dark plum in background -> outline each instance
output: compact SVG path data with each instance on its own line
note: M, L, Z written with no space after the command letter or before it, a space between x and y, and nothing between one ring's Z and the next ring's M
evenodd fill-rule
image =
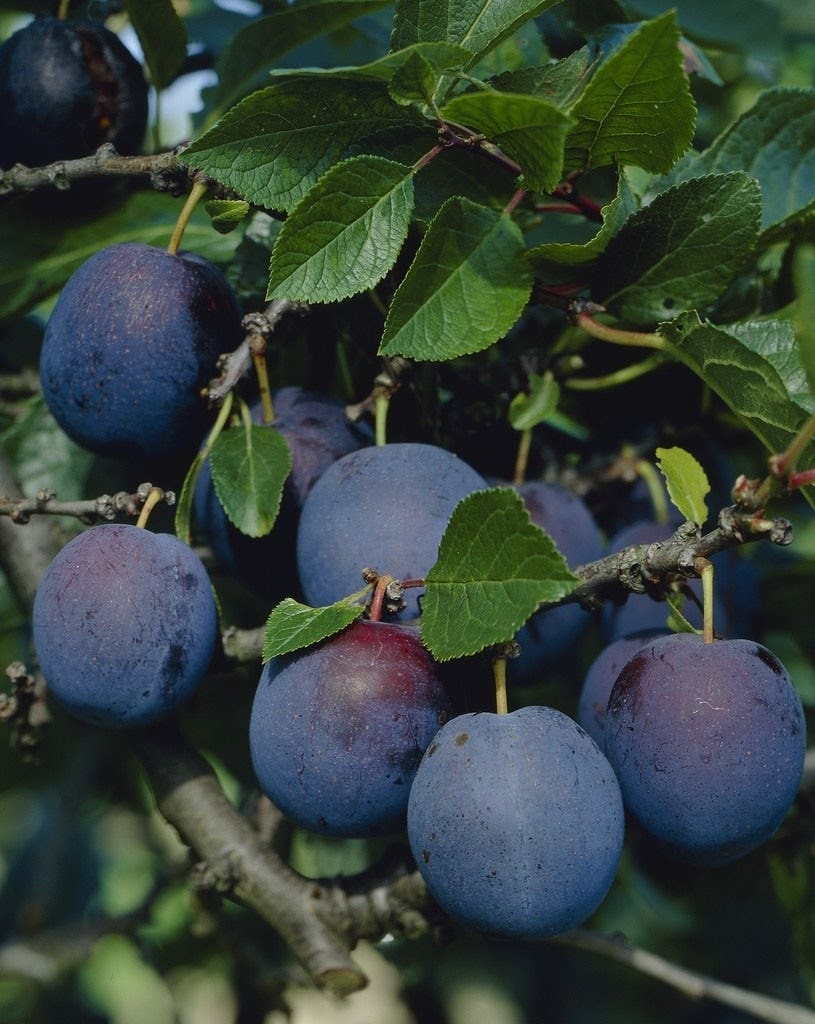
M260 787L283 812L302 827L327 835L363 837L402 829L410 786L426 746L449 715L450 704L438 669L413 627L359 620L342 632L301 653L271 662L263 669L251 713L249 739L252 761Z
M626 806L646 830L674 855L700 865L725 864L751 851L770 837L788 813L800 784L806 743L806 729L800 697L780 661L763 646L748 640L723 640L707 644L696 634L675 634L650 641L622 668L609 698L605 729L605 751L619 779Z
M115 34L98 24L44 18L35 20L13 34L0 48L0 167L8 168L16 163L37 166L90 155L103 143L112 143L121 154L133 154L140 150L147 124L148 88L140 65Z
M599 559L603 553L602 536L589 510L580 498L565 488L539 481L530 481L517 488L535 524L548 533L570 566L574 567ZM569 651L593 618L576 604L561 607L536 613L518 633L517 640L521 648L520 656L507 663L511 680L524 684L534 684L542 681L542 675L555 660Z
M296 586L295 544L297 523L303 502L316 481L329 465L345 454L371 443L374 437L368 423L351 421L345 414L345 407L338 399L293 387L284 387L273 394L275 421L270 425L285 437L291 451L292 469L285 485L280 511L271 534L262 538L251 538L241 533L229 521L215 493L208 461L204 465L194 491L194 513L199 528L215 554L222 568L259 593L280 596L288 595ZM256 423L262 423L261 407L256 404L251 412Z
M297 562L301 587L308 603L325 606L363 587L362 570L367 566L400 579L423 578L437 560L438 546L453 510L460 499L487 486L483 478L457 456L430 444L397 443L355 451L332 464L314 486L303 505L297 539ZM406 620L417 618L420 608L416 588L405 592L406 606L400 617Z
M619 638L613 641L602 650L591 664L585 677L578 704L577 721L603 750L606 711L610 694L619 673L625 664L648 642L658 636L666 635L667 631L651 630Z
M241 316L236 298L220 270L204 258L184 251L177 255L139 243L119 243L103 249L82 264L64 286L46 328L39 370L46 402L58 423L74 441L93 452L123 459L169 459L193 452L208 423L208 410L200 391L215 374L218 355L236 348L242 338Z
M414 858L435 900L456 921L492 935L525 939L542 939L579 926L600 905L613 881L623 846L624 817L619 785L609 764L589 736L567 716L549 707L529 706L505 715L478 713L458 716L447 723L428 747L413 783L408 809L408 835Z
M33 613L33 638L37 656L51 694L75 716L89 723L110 727L147 725L172 714L191 696L208 667L214 651L218 632L217 614L208 576L195 553L174 536L154 533L131 525L105 524L79 534L60 551L47 570L37 590Z

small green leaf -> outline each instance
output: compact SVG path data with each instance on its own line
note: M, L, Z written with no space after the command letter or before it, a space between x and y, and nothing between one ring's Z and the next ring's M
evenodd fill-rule
M421 53L413 53L393 75L389 84L389 92L394 101L400 104L418 102L432 106L434 94L439 82L439 75L427 59Z
M552 191L562 178L565 139L572 122L568 116L547 101L536 97L489 90L469 93L455 98L442 108L441 115L447 120L473 128L484 135L520 166L523 173L522 187L540 191Z
M461 500L454 510L440 544L438 559L426 577L426 589L421 622L422 639L435 657L442 661L475 653L490 645L509 641L543 602L557 601L571 591L576 581L550 537L532 523L521 497L511 488L497 488L476 492Z
M362 615L364 608L341 601L328 606L313 608L287 597L272 609L265 626L262 657L264 663L272 659L315 644L341 631Z
M527 22L556 4L559 0L502 0L498 3L487 0L397 0L390 49L397 50L419 42L436 41L457 44L469 50L472 55L470 65L474 63Z
M530 429L547 420L557 408L560 395L560 387L550 371L541 376L530 373L529 381L530 387L529 393L516 394L509 405L508 418L513 428L520 431Z
M210 464L215 491L230 521L243 533L252 537L266 536L271 530L279 509L284 484L291 468L291 453L285 438L277 431L266 426L246 423L241 427L229 429L218 437L210 452Z
M393 266L408 233L413 205L413 168L374 156L360 156L336 165L327 172L295 207L283 225L272 251L267 299L282 298L312 302L335 302L375 286Z
M627 40L594 74L582 95L570 112L577 123L570 133L566 145L566 171L581 171L614 163L632 164L656 173L665 173L690 146L693 136L696 112L679 50L680 35L675 12L669 11L662 16L642 24Z
M319 2L300 2L295 5L284 7L264 17L254 18L232 38L217 64L218 80L216 100L219 110L225 110L250 89L264 72L268 72L283 54L305 43L316 36L328 33L358 18L375 12L387 4L387 0L319 0Z
M788 395L797 405L815 414L815 397L804 366L802 348L799 344L793 324L787 320L766 320L728 324L725 330L752 351L764 357L777 371Z
M631 216L608 245L595 266L593 292L610 311L634 324L651 325L675 315L676 311L713 303L749 258L759 232L761 197L756 181L741 171L683 182L656 197L652 203Z
M573 104L599 62L587 45L560 60L538 67L527 67L501 74L489 79L488 84L493 88L503 92L518 93L525 93L536 96L562 109Z
M170 0L125 0L125 7L142 49L152 83L156 89L162 89L171 84L181 67L186 57L187 34L185 25Z
M810 243L799 246L795 252L793 260L793 274L797 296L794 315L796 332L800 341L800 353L811 392L815 392L815 245Z
M772 454L784 451L809 416L808 412L792 400L776 370L766 358L750 349L725 329L701 320L695 312L685 312L670 323L662 324L659 329L685 364L689 367L717 393L733 412L741 418ZM810 442L800 461L801 466L815 466L815 444Z
M248 215L251 209L250 204L242 200L208 200L204 205L207 213L211 219L212 227L220 233L227 234L236 228Z
M708 513L705 497L710 492L710 484L703 468L691 453L680 447L656 448L656 454L659 468L665 479L669 495L674 505L686 521L693 522L701 526L707 519Z
M391 355L398 354L420 360L443 360L483 350L505 334L522 313L531 292L532 275L525 258L523 239L517 226L510 217L454 196L445 204L431 223L411 266L395 294L388 313L379 354Z
M191 545L191 534L192 506L196 483L207 455L203 450L199 450L189 467L177 498L174 515L174 527L176 536L186 544Z
M182 160L232 189L248 201L268 209L290 210L328 168L340 159L351 142L388 128L423 123L413 108L396 105L388 94L386 85L378 81L335 80L316 78L306 89L300 81L285 81L254 93L231 110L211 129L184 151Z
M422 42L389 53L366 64L325 68L312 67L300 68L281 68L272 72L273 76L287 79L296 78L301 80L310 77L360 79L373 79L392 84L403 72L407 72L407 79L414 73L407 70L418 59L433 72L434 77L439 78L443 73L458 70L470 61L471 55L469 51L454 44L438 42Z

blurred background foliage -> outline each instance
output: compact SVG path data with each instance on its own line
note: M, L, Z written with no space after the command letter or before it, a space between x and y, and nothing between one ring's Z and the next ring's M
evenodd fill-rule
M37 763L24 762L0 735L0 1020L7 1024L254 1024L283 1022L287 1003L296 1023L458 1024L540 1022L734 1024L747 1018L711 1004L697 1004L617 964L556 945L499 944L463 934L387 940L358 954L373 984L340 1007L310 989L273 934L240 907L215 905L189 891L187 851L156 813L142 775L123 738L81 726L55 710ZM805 793L774 843L729 867L705 872L661 860L632 832L619 878L591 925L734 984L806 1004L815 998L815 796ZM489 54L490 71L509 70L569 54L587 39L614 46L608 27L676 8L686 37L698 46L707 63L692 85L699 108L697 147L703 148L770 85L815 86L815 4L788 0L629 0L568 0ZM39 340L56 290L89 251L120 238L164 242L177 215L178 203L146 188L125 195L116 187L99 194L3 199L0 225L0 374L20 376L36 367ZM591 455L672 430L712 474L716 458L720 496L738 472L760 473L761 453L694 380L670 384L656 372L642 385L580 407L579 431L541 429L533 452L532 475L553 463L581 465ZM555 336L554 314L538 311L524 318L501 351L426 370L392 412L392 434L441 440L488 474L510 475L515 441L504 420L507 401L519 388L519 363L534 363L541 340ZM761 576L757 637L779 653L799 687L812 725L815 706L815 642L811 628L815 533L811 513L800 500L788 509L797 529L793 549L744 552ZM4 392L0 412L1 440L29 494L46 485L66 500L133 488L145 477L79 450L56 427L39 396ZM375 372L376 321L367 302L353 300L341 308L318 308L272 358L275 383L297 382L359 400ZM207 122L217 95L215 67L226 43L276 2L178 0L190 41L187 65L154 107L153 143L172 146ZM215 671L183 715L186 732L214 764L230 798L250 810L256 797L244 736L257 669ZM245 234L217 235L202 213L185 237L185 245L227 265L247 310L261 308L275 220L258 213ZM330 66L368 61L387 51L392 9L387 9L280 55L277 66ZM361 870L382 852L382 843L320 839L292 829L283 837L292 863L306 875L333 875ZM543 702L574 712L580 680L602 643L599 623L583 645L543 685L514 693L515 703ZM29 624L0 578L0 664L31 660ZM264 608L247 594L215 577L228 621L251 626L263 621ZM72 13L110 16L130 46L136 38L115 3L72 4ZM4 38L41 4L1 0L0 37ZM547 237L573 241L588 230L571 218L552 216ZM599 493L593 511L611 533L621 496ZM778 252L773 285L795 292L791 269ZM600 199L614 182L599 174L591 184Z

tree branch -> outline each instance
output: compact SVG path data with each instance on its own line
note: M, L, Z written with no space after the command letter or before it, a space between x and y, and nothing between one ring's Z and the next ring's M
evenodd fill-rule
M153 489L152 483L141 483L134 493L118 492L113 495L104 494L94 499L61 502L56 500L56 492L48 489L41 490L33 497L0 497L0 516L8 516L15 524L28 524L32 515L48 515L73 517L88 525L112 520L120 513L136 518L139 514ZM175 492L164 490L162 501L171 506L175 504Z

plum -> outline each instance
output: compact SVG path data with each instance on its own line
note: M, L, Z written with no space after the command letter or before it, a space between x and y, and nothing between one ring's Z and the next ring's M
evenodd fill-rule
M140 65L115 34L98 24L43 18L32 21L0 45L0 93L4 97L0 109L0 167L7 168L18 162L32 167L89 155L104 143L111 143L123 154L134 154L140 149L145 132L148 109L148 88Z
M604 728L607 704L613 686L620 671L627 661L651 639L668 634L666 630L650 630L618 638L603 648L590 666L585 677L578 704L577 721L595 741L604 750Z
M215 492L208 463L204 464L194 491L194 512L199 528L223 568L251 588L265 595L282 596L283 591L289 593L296 578L295 553L296 528L302 504L314 483L328 466L342 456L373 441L372 432L367 424L350 421L340 400L296 387L285 387L274 393L275 428L286 438L291 452L292 468L285 485L280 511L272 533L263 538L251 538L239 532L228 520ZM252 408L254 422L263 422L259 403Z
M474 713L454 717L443 727L427 749L413 783L408 806L408 835L414 858L432 896L453 919L491 935L524 939L547 938L579 925L600 905L614 878L623 847L624 815L618 783L608 762L585 731L563 713L544 706L529 706L505 715Z
M218 354L236 348L243 336L238 302L220 270L201 256L184 252L175 255L147 244L117 243L101 250L82 264L64 286L47 325L39 365L45 400L58 423L75 442L96 453L127 459L168 459L191 452L199 442L208 420L200 389L214 376Z
M589 510L580 498L565 488L539 481L530 481L518 487L518 492L524 501L533 522L549 534L571 567L597 560L602 556L603 543L601 534ZM539 682L541 674L551 663L570 649L591 621L591 616L577 605L565 605L554 609L541 611L532 616L516 636L522 653L509 663L510 679L526 684Z
M33 637L38 658L50 691L70 713L89 723L111 727L141 726L169 716L194 693L210 662L218 635L217 613L207 573L194 552L174 536L158 534L127 524L106 524L84 531L69 542L51 563L37 589L33 612Z
M604 734L605 751L619 778L625 804L645 830L677 857L703 866L732 862L760 845L774 832L789 810L801 780L806 742L805 722L800 697L782 664L768 649L752 641L737 639L706 643L696 634L675 634L649 641L621 670L609 697Z
M261 788L294 822L312 831L335 836L368 836L403 829L410 784L425 748L449 714L450 705L439 670L412 626L359 620L344 631L299 653L269 662L263 670L252 707L249 735L251 758Z
M300 581L306 600L315 605L327 605L361 588L361 571L368 566L402 580L423 578L436 561L440 541L457 501L487 485L481 476L456 456L436 446L416 443L399 443L360 449L334 462L318 480L304 502L297 537L297 562ZM416 589L406 591L406 608L401 614L402 620L415 619L420 610Z

